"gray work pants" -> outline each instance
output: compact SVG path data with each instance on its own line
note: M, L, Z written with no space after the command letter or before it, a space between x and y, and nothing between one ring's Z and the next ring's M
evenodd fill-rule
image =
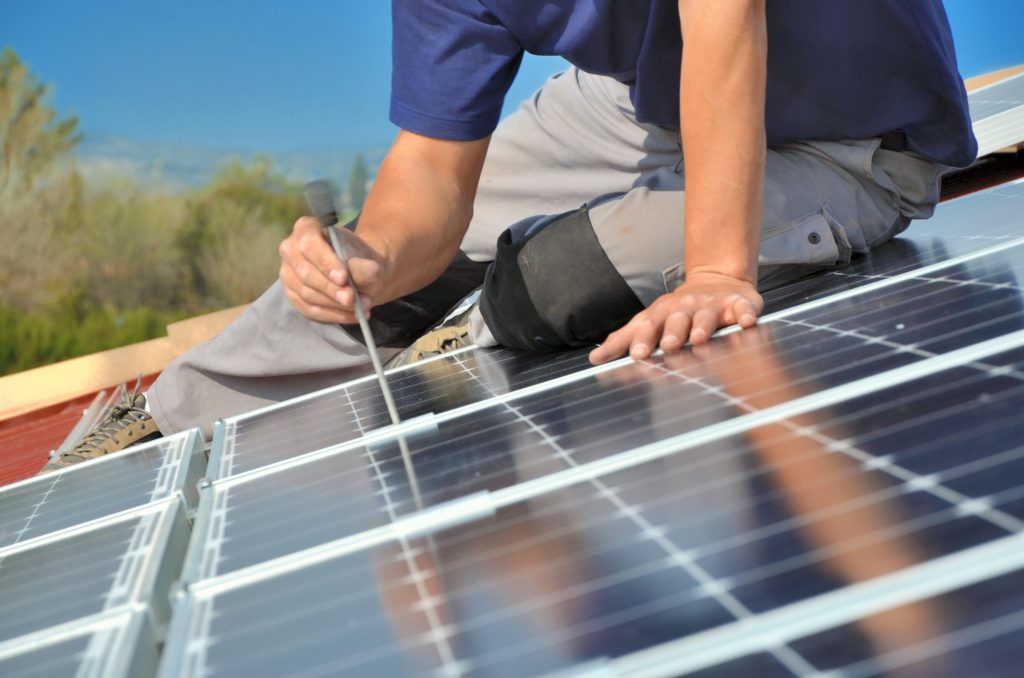
M684 177L678 131L636 122L627 87L613 80L572 69L553 77L495 131L485 163L469 230L462 244L463 260L485 286L481 305L471 315L471 336L480 345L504 344L526 349L551 350L598 341L644 306L682 282ZM807 141L768 149L759 281L763 290L811 271L843 263L898 234L914 218L929 217L937 200L941 166L910 153L882 149L878 139L831 142ZM220 335L174 360L149 390L150 410L164 434L199 425L208 434L214 420L346 381L369 372L366 350L349 329L307 321L290 306L277 282ZM381 357L386 360L410 339L407 335ZM439 319L454 297L430 311ZM472 263L494 261L490 268Z

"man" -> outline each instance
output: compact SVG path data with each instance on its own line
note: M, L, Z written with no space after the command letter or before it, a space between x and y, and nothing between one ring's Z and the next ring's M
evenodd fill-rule
M934 209L942 170L971 163L976 150L949 30L940 0L634 0L394 0L392 119L402 130L383 163L352 238L351 276L372 311L374 335L390 357L409 344L468 292L483 284L481 300L456 327L431 336L437 350L470 342L546 351L603 342L590 355L594 363L706 342L721 326L753 326L764 305L758 290L840 263L889 239ZM169 433L224 417L350 379L366 371L367 357L355 324L353 287L314 219L300 218L281 247L280 281L219 337L174 361L148 393L154 428ZM571 64L495 130L503 100L524 51L563 55ZM103 435L56 463L62 465L124 446ZM123 419L149 420L136 398Z

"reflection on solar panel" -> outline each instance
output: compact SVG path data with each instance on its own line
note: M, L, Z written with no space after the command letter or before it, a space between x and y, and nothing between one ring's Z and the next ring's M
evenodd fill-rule
M214 444L215 478L204 490L162 661L161 675L528 675L550 673L609 675L807 675L834 670L855 676L921 670L927 675L957 675L956 667L985 666L987 675L1010 674L1024 658L1024 622L1015 597L1024 564L1024 243L1024 183L957 200L898 240L849 266L769 294L769 313L755 332L732 332L700 350L592 368L581 351L550 358L471 349L391 374L406 421L390 427L370 381L358 381L226 422ZM413 454L413 477L402 466L399 437Z
M1024 126L1024 73L997 82L974 91L968 96L974 131L979 143L979 156L983 156L1001 149L1022 143L1021 130Z

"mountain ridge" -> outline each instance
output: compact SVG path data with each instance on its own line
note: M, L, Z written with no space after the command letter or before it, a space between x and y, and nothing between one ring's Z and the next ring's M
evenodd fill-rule
M301 148L282 150L260 150L147 140L100 132L87 133L72 155L79 170L89 181L102 183L127 178L147 188L175 192L197 188L209 182L222 166L234 158L245 164L261 157L270 159L274 170L292 181L303 183L314 178L329 178L341 187L345 186L356 156L362 153L370 178L374 176L388 148L386 144L350 147Z

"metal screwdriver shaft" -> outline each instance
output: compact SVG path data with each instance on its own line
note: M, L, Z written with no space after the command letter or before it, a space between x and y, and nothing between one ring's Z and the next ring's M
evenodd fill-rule
M377 347L367 321L358 290L352 277L347 258L337 233L336 226L338 222L332 187L326 180L315 180L306 184L304 191L308 206L327 233L333 248L345 270L349 285L353 290L355 297L354 306L355 312L392 424L398 425L400 420L378 353ZM417 509L422 509L423 505L410 453L404 437L399 434L398 442L407 474L410 480L413 497Z

